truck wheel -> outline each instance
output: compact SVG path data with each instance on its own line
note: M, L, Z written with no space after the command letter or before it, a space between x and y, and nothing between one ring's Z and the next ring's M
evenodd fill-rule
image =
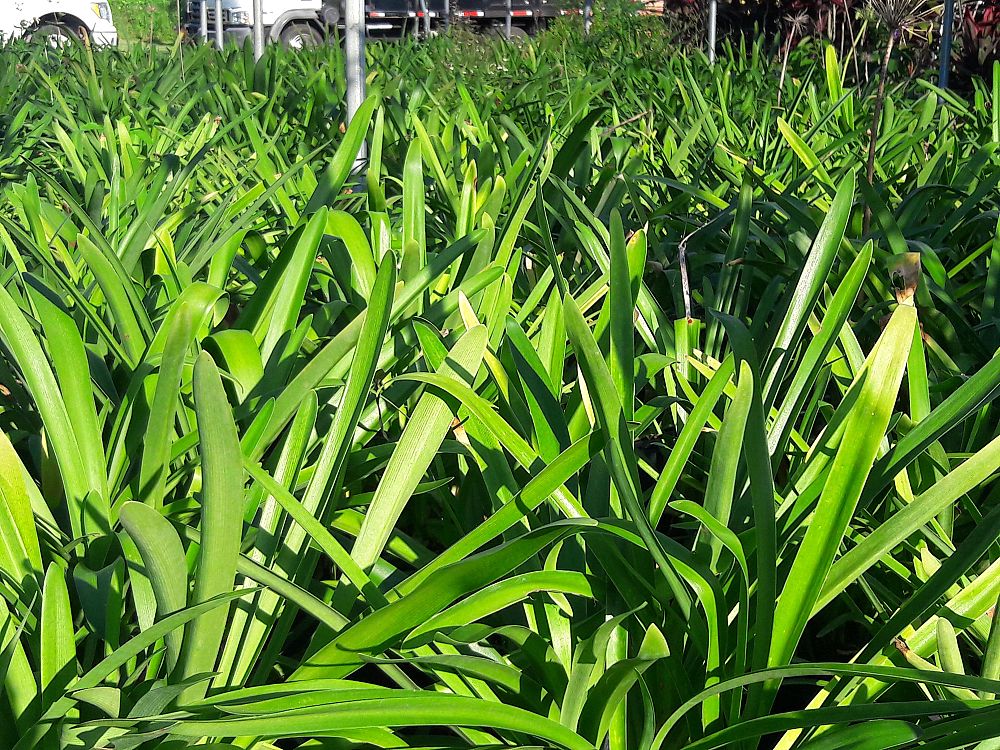
M519 40L527 37L528 35L527 31L522 26L511 25L511 40ZM491 33L496 36L503 38L505 37L505 25L501 23L491 28Z
M292 23L285 27L280 34L280 41L286 48L295 49L301 49L319 46L324 42L323 37L316 29L309 25L304 23Z
M54 23L43 23L31 31L29 37L30 41L43 43L53 48L63 48L75 42L80 41L80 36L75 33L71 28L62 24Z

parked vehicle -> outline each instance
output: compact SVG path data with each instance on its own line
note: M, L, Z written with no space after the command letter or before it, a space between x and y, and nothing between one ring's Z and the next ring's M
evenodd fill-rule
M366 29L374 35L397 36L410 32L421 33L426 29L437 30L446 25L446 15L450 14L453 20L461 20L479 31L498 31L504 28L508 0L372 0L366 0ZM344 24L344 0L263 0L262 11L265 40L296 48L321 44ZM558 16L579 13L579 9L566 9L553 0L511 0L511 19L512 35L534 34ZM252 34L253 0L222 0L224 37L227 43L243 44ZM185 27L189 36L198 37L202 20L202 2L206 3L206 17L209 37L214 35L216 0L188 0Z
M61 46L73 40L88 39L96 45L106 46L118 44L118 32L114 25L109 0L99 0L95 2L88 0L1 0L0 5L0 40L19 38L42 39L55 46Z
M265 39L292 47L304 47L322 43L330 28L336 27L340 20L341 1L337 0L265 0L262 6ZM253 14L253 0L222 0L223 26L226 43L242 44L252 36ZM209 36L215 33L216 0L187 0L186 31L192 37L199 35L202 18L202 3L206 5L205 17L207 21Z
M339 27L343 26L344 0L263 0L262 11L265 40L271 43L281 43L288 47L299 48L321 44ZM416 25L418 0L367 0L366 5L366 27L371 32L402 32ZM226 43L242 44L252 35L253 17L253 0L223 0L223 29ZM188 36L196 37L200 32L202 2L207 4L206 13L209 37L214 34L216 5L215 0L188 0L185 26Z
M578 9L561 7L563 4L546 0L510 0L511 20L511 36L523 36L536 33L547 26L553 19L563 15L580 13ZM498 33L506 28L507 0L459 0L452 3L453 12L467 24L480 31L489 31ZM434 0L440 4L444 0Z
M375 0L366 2L366 30L374 35L401 35L409 32L420 34L424 29L436 26L440 16L440 8L432 8L429 0L390 0ZM443 7L444 1L440 0L438 5ZM427 17L427 24L424 23L425 13Z

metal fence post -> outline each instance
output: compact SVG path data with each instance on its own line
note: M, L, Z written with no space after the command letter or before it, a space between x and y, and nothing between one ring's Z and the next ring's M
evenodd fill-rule
M425 39L430 37L430 14L426 0L419 0L419 7L421 8Z
M714 64L716 57L717 14L717 0L709 0L708 17L708 55L710 63Z
M347 121L351 122L365 98L365 0L345 0L345 58L347 93ZM366 147L363 142L358 157L358 163L366 157Z
M949 85L953 29L954 25L954 0L945 0L944 7L942 35L939 56L939 86L943 89L947 89Z
M222 51L224 42L223 27L223 13L222 0L215 0L215 21L214 25L215 33L215 44L218 50Z
M584 32L585 34L589 35L591 28L593 12L593 4L592 0L586 0L584 6L583 14Z
M201 0L200 11L200 28L199 30L202 43L207 43L208 39L208 10L207 5L209 0Z
M446 31L449 31L451 26L451 5L450 0L444 0L444 13L445 17L444 22Z
M505 11L506 9L505 18L505 36L510 41L512 33L512 9L511 0L506 0Z
M262 10L262 0L253 0L253 45L255 61L259 61L263 55L264 47L264 40Z

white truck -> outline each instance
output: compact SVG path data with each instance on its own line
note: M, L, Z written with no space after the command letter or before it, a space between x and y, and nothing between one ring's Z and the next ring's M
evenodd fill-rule
M342 0L266 0L262 4L262 19L266 42L279 42L289 47L298 48L318 45L324 41L330 29L335 28L341 23ZM222 0L223 25L226 42L241 45L251 37L253 21L253 0ZM213 37L215 32L216 0L187 0L186 31L191 38L199 35L203 8L209 38Z
M503 27L507 12L507 0L365 0L364 16L367 32L375 36L396 36L410 32L419 34L421 29L442 27L448 15L479 31L497 31ZM266 41L296 48L320 45L329 38L336 29L343 25L345 0L262 0L262 19ZM519 36L534 33L558 16L580 13L581 0L510 0L511 34ZM251 36L253 20L253 0L221 0L224 41L241 45ZM198 38L204 20L208 38L215 35L216 0L187 0L186 31L191 38Z
M95 46L114 46L118 44L118 33L113 21L109 0L0 0L0 42L16 38L41 39L54 46L62 46L71 40L89 39Z

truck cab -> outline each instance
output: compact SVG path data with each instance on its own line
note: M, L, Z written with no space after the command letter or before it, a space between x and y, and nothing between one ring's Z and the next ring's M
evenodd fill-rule
M325 0L263 0L262 11L265 38L272 42L281 42L287 46L300 47L321 43L331 22L335 25L339 20L340 2ZM241 45L252 36L253 18L253 0L222 0L222 22L226 41ZM185 31L192 37L197 37L200 32L203 2L206 7L207 29L209 36L213 36L216 23L216 0L187 0Z
M461 19L478 31L498 31L504 27L507 13L507 0L451 0L446 4L446 0L365 0L366 31L373 36L400 36L406 33L421 34L424 30L443 27L447 13L454 19ZM344 0L262 0L262 18L266 40L271 43L280 43L287 47L298 48L319 45L332 36L344 21ZM552 19L579 10L565 10L573 0L510 0L512 34L520 36L534 33L547 25ZM224 36L227 42L243 45L252 35L253 19L253 0L222 0ZM205 2L208 37L214 36L216 0L187 0L186 33L194 39L201 33L202 5Z
M271 43L280 43L287 47L300 48L321 44L334 34L335 30L343 25L344 11L344 0L262 0L262 18L266 40ZM373 34L403 32L415 26L420 14L418 7L420 0L366 0L366 29ZM223 0L223 27L226 41L241 45L252 36L253 18L253 0ZM186 33L195 38L200 32L202 2L206 3L208 31L210 37L214 34L216 0L187 0Z
M118 42L118 33L113 21L109 0L3 0L0 4L0 40L4 41L16 38L41 39L53 46L63 46L73 40L87 39L96 46L115 46Z

